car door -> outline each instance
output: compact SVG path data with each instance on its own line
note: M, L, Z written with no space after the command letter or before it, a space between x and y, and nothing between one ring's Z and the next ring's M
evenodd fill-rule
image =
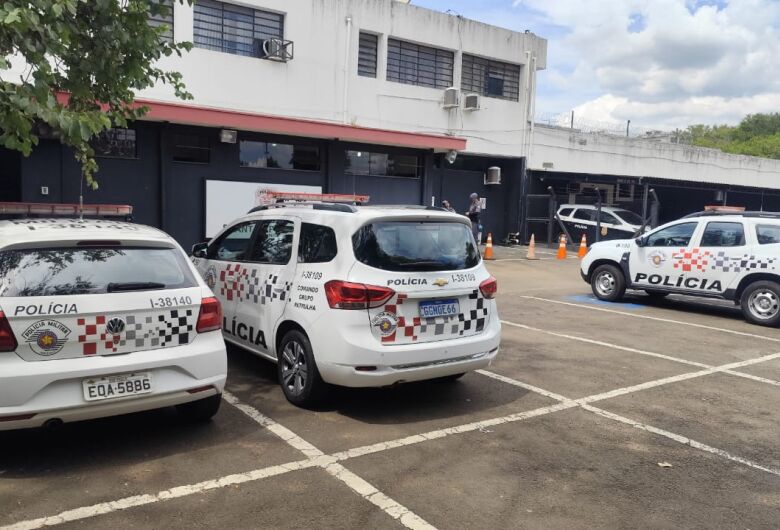
M700 276L706 271L707 261L700 249L691 247L699 225L698 220L680 222L660 228L644 237L642 246L633 242L629 258L629 267L632 287L662 290L689 289L695 288L687 277L695 274Z
M596 224L595 219L596 210L588 208L578 208L573 214L570 222L565 223L567 230L575 243L581 240L583 234L585 234L588 242L595 242Z
M258 222L256 233L249 253L241 271L243 288L239 294L235 308L235 320L228 323L234 333L234 338L243 346L265 356L270 356L272 350L273 332L277 323L282 316L289 299L296 268L293 259L293 249L296 248L300 222L297 218L289 218L282 219L264 219Z
M632 234L627 234L625 231L621 230L622 226L619 220L612 214L602 210L601 212L595 211L594 215L600 215L600 229L601 231L599 239L601 241L617 239L622 239L630 236ZM588 242L591 243L596 241L588 239Z
M710 292L722 293L727 289L736 287L735 284L743 271L745 258L750 254L746 239L744 223L739 221L707 221L698 245L708 263L707 281L703 288Z

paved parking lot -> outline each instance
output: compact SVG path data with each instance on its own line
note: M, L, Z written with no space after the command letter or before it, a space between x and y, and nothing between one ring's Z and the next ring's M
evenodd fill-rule
M639 294L622 304L598 303L578 275L576 258L560 263L542 249L539 261L526 261L522 250L499 249L498 260L488 267L499 280L499 306L504 327L501 355L491 368L453 383L429 382L376 390L337 390L317 412L296 409L284 400L271 364L231 348L227 401L212 423L193 426L180 421L171 409L67 426L57 432L0 433L0 528L36 528L56 524L74 528L332 527L351 528L490 528L701 527L777 528L780 515L780 331L747 325L734 305L673 297L653 304Z

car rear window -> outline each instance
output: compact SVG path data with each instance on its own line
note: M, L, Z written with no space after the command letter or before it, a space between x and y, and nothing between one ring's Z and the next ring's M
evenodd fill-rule
M193 287L197 284L181 252L171 248L65 248L25 249L0 251L0 297L54 296L104 293L114 291L171 289Z
M378 222L364 226L353 235L353 247L357 260L371 267L389 271L444 271L468 269L477 265L481 258L471 231L465 224L453 222L405 222Z

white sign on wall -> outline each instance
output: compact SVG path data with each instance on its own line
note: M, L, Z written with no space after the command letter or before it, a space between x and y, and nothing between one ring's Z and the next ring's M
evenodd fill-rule
M273 199L267 194L274 192L322 193L322 188L318 186L292 185L249 182L241 182L214 180L206 180L206 208L205 231L207 238L212 238L225 226L237 218L245 214L254 207L272 203Z

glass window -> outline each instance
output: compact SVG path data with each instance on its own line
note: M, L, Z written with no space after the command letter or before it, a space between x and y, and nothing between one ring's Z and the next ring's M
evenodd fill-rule
M578 220L589 221L594 221L595 217L595 210L585 209L577 209L573 217Z
M194 43L196 47L214 50L232 54L255 57L264 57L263 45L266 40L274 38L282 40L284 31L284 15L211 0L196 0L194 7L194 21L193 25Z
M648 236L646 246L651 247L687 247L697 226L697 222L689 222L675 225L662 229L653 233Z
M55 248L0 251L0 296L9 297L46 296L96 294L122 290L122 286L130 283L153 284L144 289L134 286L134 290L179 289L197 285L184 256L176 249L165 248L91 247L87 248Z
M620 224L616 217L611 214L601 210L600 215L600 222L604 224Z
M125 158L132 159L137 158L137 154L136 131L133 129L119 128L112 128L103 131L94 138L91 143L97 157L118 158Z
M640 215L630 211L626 210L618 210L614 212L618 217L622 219L627 223L633 225L642 225L643 221Z
M155 28L161 28L160 39L166 42L173 42L174 13L173 10L173 0L151 0L149 3L149 14L148 21L149 25Z
M762 245L767 244L773 244L780 243L780 225L758 225L756 228L756 232L758 243Z
M396 177L419 178L422 173L422 166L420 157L416 155L391 154L362 151L348 150L346 154L346 165L345 172L349 174L380 176L391 176Z
M257 226L257 222L250 222L240 224L230 229L217 240L209 245L207 256L208 258L222 261L246 261L247 259L249 246Z
M371 267L391 271L444 271L468 269L477 265L481 259L470 228L461 223L447 222L379 222L364 226L353 235L353 247L357 260Z
M707 225L703 234L700 246L705 247L732 247L743 246L745 243L744 229L742 223L734 222L710 222Z
M210 163L210 142L207 137L195 134L174 134L173 160L179 162L199 163L206 164Z
M563 217L567 217L571 215L573 211L573 209L571 208L565 208L561 210L560 209L559 216Z
M257 223L259 225L257 237L249 261L257 263L284 265L289 262L292 254L292 249L294 230L294 224L292 221L280 220L270 220Z
M481 58L463 53L462 66L462 77L461 88L466 93L476 93L487 97L491 97L519 101L520 72L520 66L513 64Z
M308 170L316 171L320 170L320 153L318 147L242 140L239 145L240 164L242 167Z
M366 77L376 78L377 74L377 59L378 39L377 35L369 34L370 33L360 32L359 37L358 75Z
M298 252L298 263L324 263L333 260L337 254L337 246L335 234L332 228L320 225L307 223L303 223L301 227L301 233Z
M388 38L387 80L407 84L436 88L447 88L453 85L454 52L416 44L392 38Z

